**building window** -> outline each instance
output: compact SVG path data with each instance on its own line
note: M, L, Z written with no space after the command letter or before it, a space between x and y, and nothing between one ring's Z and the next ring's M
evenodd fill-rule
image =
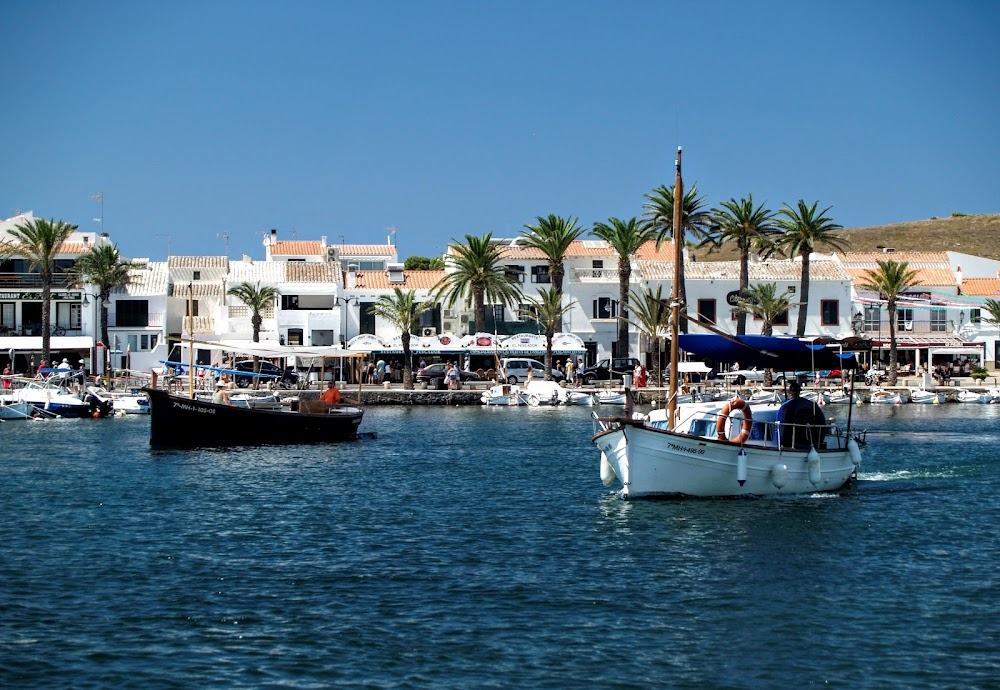
M148 300L124 300L120 299L115 302L115 313L114 326L119 327L145 327L149 325L148 320ZM197 301L194 301L194 316L197 316ZM188 301L184 304L190 304Z
M866 305L864 308L864 331L877 331L880 329L881 313L880 307L875 305Z
M511 282L524 283L525 270L523 265L507 265L505 271L506 278Z
M193 280L200 280L201 278L201 271L197 270L193 271Z
M363 271L380 271L385 270L386 266L385 261L360 261L358 264L358 270Z
M287 344L290 346L299 346L303 345L303 329L297 328L289 328L287 332Z
M551 279L549 275L549 269L548 265L544 265L540 266L533 266L531 269L531 283L551 283Z
M896 311L897 329L901 331L913 331L913 310L909 308L901 308Z
M79 330L81 327L81 305L78 303L56 303L56 308L54 318L54 322L56 326L72 330Z
M593 300L593 319L613 319L617 317L617 309L618 305L617 301L609 297L601 297Z
M970 323L981 323L981 309L970 309Z
M772 322L772 326L788 326L789 322L789 315L787 310L777 314Z
M711 324L716 324L717 307L715 299L698 299L698 320L700 323Z
M299 310L299 295L281 295L281 306L282 310Z
M375 334L375 316L368 312L375 302L360 302L359 307L359 334Z
M946 309L930 309L930 330L933 332L943 332L947 330Z
M839 300L821 300L821 323L825 326L835 326L839 324Z
M603 260L595 259L592 262L592 278L601 278L604 265Z
M11 302L0 304L0 325L11 330L16 326L15 317L15 303Z
M533 304L523 303L519 305L518 316L520 321L533 321L533 316L537 316L537 307Z
M505 310L504 305L501 304L497 305L492 305L492 308L494 323L500 323L505 321Z

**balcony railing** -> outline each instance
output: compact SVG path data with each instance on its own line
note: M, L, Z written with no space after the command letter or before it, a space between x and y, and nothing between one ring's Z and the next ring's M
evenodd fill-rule
M955 332L956 326L954 320L948 319L943 321L937 320L897 320L896 331L898 335L917 334L925 335L930 334L937 334L942 335ZM871 335L889 337L890 325L887 319L878 321L865 321L862 326L862 332Z
M21 289L41 289L43 286L43 281L39 273L0 273L0 290ZM74 286L75 282L74 276L66 274L56 274L52 276L51 285L54 289L66 289Z

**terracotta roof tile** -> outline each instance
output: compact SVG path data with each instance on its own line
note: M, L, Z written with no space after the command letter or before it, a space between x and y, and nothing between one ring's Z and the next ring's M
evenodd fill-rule
M842 262L849 267L857 267L862 266L870 268L877 268L878 261L894 261L898 263L907 262L912 268L936 266L941 267L950 267L950 261L946 252L892 251L894 252L850 252L838 255Z
M157 296L166 295L168 287L168 274L166 262L145 262L144 267L130 270L128 284L120 291L115 291L116 293L121 292L130 296Z
M359 289L378 289L391 290L396 287L405 290L429 290L436 286L445 276L445 270L410 270L404 272L404 283L389 283L388 271L358 271L356 286Z
M964 278L961 288L961 294L973 296L994 297L1000 297L1000 278Z
M339 264L335 262L324 262L290 262L286 264L286 281L291 282L328 283L340 283L342 275Z
M957 287L957 278L949 267L920 267L910 263L908 267L917 272L917 285L926 286L948 287L952 288ZM867 280L867 276L869 272L878 268L877 264L865 267L845 266L846 271L856 285L859 285Z
M356 256L380 256L395 257L398 253L395 245L359 245L346 244L342 245L332 244L327 246L339 248L341 256L353 257Z
M322 244L319 240L285 240L274 242L270 248L271 255L288 255L303 256L320 255L325 253Z
M286 267L299 262L269 261L232 261L230 265L230 270L226 281L231 285L243 283L255 283L259 282L263 285L276 285L286 280Z
M223 256L170 256L167 261L168 267L172 269L185 268L201 269L206 268L217 268L228 269L229 261L227 257Z
M801 262L794 260L771 260L763 262L751 262L748 268L750 282L783 281L801 281ZM685 264L685 280L739 280L739 261L690 261ZM848 273L837 260L811 260L810 265L810 280L849 281ZM674 275L673 261L639 261L638 264L643 280L672 280Z

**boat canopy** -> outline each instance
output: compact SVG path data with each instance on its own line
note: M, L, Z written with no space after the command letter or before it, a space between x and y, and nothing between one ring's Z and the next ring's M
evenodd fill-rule
M685 352L721 363L738 363L743 367L770 368L783 371L842 369L858 369L858 361L853 352L843 352L843 345L837 341L828 341L819 339L758 336L722 336L711 334L683 334L678 336L678 346Z

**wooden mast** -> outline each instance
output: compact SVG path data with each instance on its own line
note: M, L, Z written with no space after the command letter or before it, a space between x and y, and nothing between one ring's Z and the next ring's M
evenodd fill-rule
M673 289L671 305L671 348L669 392L668 405L668 429L673 430L675 426L676 414L676 404L678 384L678 342L680 311L680 290L679 281L680 269L683 259L683 250L680 239L683 235L680 231L682 224L682 211L684 196L681 169L682 149L678 146L675 163L676 169L676 175L673 193L673 239L675 251L675 258Z
M194 399L194 360L193 349L194 345L193 330L194 323L193 310L193 283L189 283L188 298L188 338L189 354L188 359L189 399Z

